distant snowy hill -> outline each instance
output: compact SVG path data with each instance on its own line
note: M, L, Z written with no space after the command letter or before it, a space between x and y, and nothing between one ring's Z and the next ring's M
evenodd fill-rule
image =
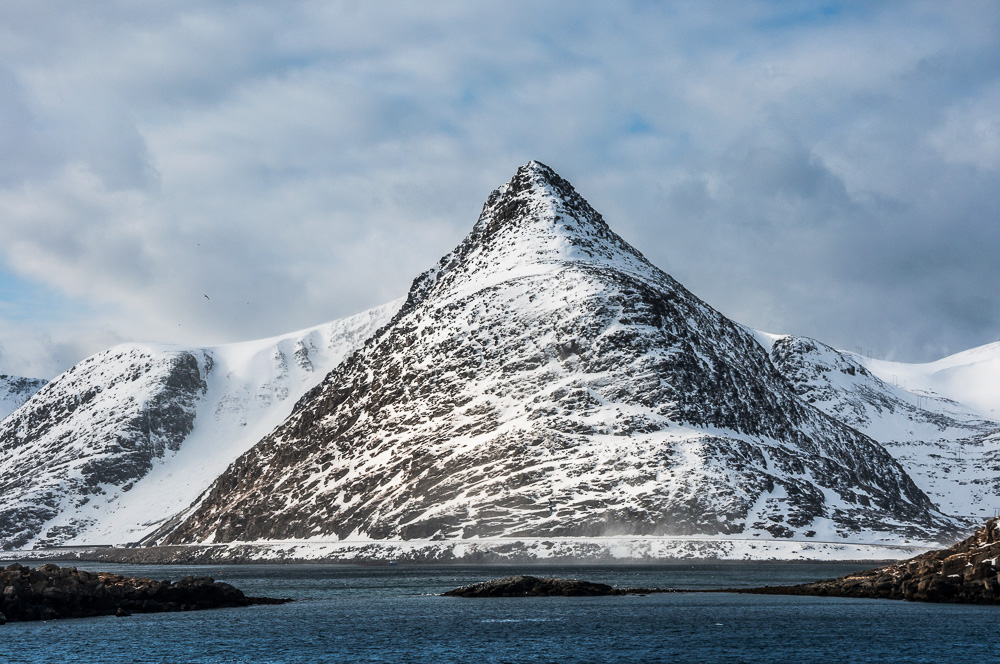
M1000 344L996 343L960 353L929 364L908 364L866 359L851 353L836 350L811 338L773 336L763 341L771 347L771 360L801 398L879 442L900 462L921 489L929 495L944 512L964 518L971 527L1000 512Z
M897 384L903 386L912 393L956 401L976 412L979 416L1000 422L1000 342L995 342L949 356L935 362L919 364L910 364L872 360L863 360L870 370L886 380L892 380Z
M46 380L20 377L0 374L0 420L10 415L46 384Z
M939 512L888 453L874 441L802 400L776 370L752 334L712 309L623 241L567 182L545 166L532 161L489 197L467 240L415 281L399 315L301 401L290 418L230 466L178 525L163 527L151 541L181 543L277 540L367 540L670 536L887 542L950 536L956 523Z
M286 417L295 402L393 316L401 301L322 326L276 338L208 348L187 348L133 344L120 346L88 358L40 389L20 410L0 422L0 546L8 549L73 542L122 543L136 540L191 503L232 462Z

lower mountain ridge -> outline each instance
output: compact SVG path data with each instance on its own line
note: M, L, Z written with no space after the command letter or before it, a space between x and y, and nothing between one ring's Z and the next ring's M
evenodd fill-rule
M47 381L40 379L36 379L0 374L0 420L4 419L19 408L45 385Z
M188 348L134 344L119 346L88 358L40 389L19 409L0 423L0 549L17 549L73 544L122 544L140 539L172 515L183 510L232 462L287 416L296 400L391 317L401 303L397 302L333 323L271 339L206 348Z
M568 183L544 165L532 161L490 196L469 238L413 283L408 299L394 319L299 402L290 418L243 455L178 519L162 527L145 543L178 544L299 540L368 540L668 536L697 536L833 541L899 542L953 537L960 524L939 511L880 444L801 399L751 332L720 315L624 242Z
M839 420L874 439L899 461L920 488L945 512L961 518L970 527L1000 512L1000 420L987 408L976 410L949 397L949 385L939 377L941 365L954 369L956 364L981 370L984 362L993 363L1000 358L1000 343L959 354L976 356L976 363L962 362L961 357L944 359L921 372L921 366L872 360L857 355L836 350L813 339L786 336L775 339L770 352L772 362L801 398ZM992 386L1000 376L991 373L979 380ZM976 383L965 376L962 388Z

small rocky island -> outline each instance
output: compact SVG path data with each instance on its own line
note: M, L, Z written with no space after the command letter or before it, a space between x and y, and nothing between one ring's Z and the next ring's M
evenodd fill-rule
M60 567L54 564L45 564L35 569L15 563L0 571L0 624L10 621L24 621L87 617L108 615L127 616L133 613L144 613L197 610L214 608L241 607L257 604L281 604L292 600L245 596L242 591L226 583L214 581L211 577L186 577L176 582L127 577L108 573L81 571L74 567Z
M599 596L675 592L669 589L651 588L616 588L609 585L579 580L521 575L486 581L461 587L445 592L443 596L469 597L473 598L486 597L570 596Z
M443 593L448 596L475 597L582 596L641 594L667 592L725 592L755 594L799 595L884 599L953 603L1000 604L1000 518L993 518L968 538L947 549L929 552L905 561L850 574L844 577L790 586L771 586L759 588L728 588L712 590L683 590L652 588L617 588L603 584L577 580L528 576L513 576L465 586Z
M997 562L1000 557L1000 519L994 517L967 539L947 549L926 553L905 561L878 568L855 573L839 578L798 585L743 589L731 589L726 592L765 594L802 595L870 598L953 603L1000 604L1000 575Z

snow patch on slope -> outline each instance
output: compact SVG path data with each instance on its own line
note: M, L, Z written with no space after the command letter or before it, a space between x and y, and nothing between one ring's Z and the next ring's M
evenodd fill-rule
M342 541L315 540L280 540L163 547L139 552L134 550L81 548L73 549L41 549L17 555L17 559L43 559L77 557L82 560L132 560L207 564L241 562L393 564L398 562L426 564L607 563L643 563L675 560L774 561L866 561L903 560L941 547L938 543L918 541L899 543L897 538L890 538L889 543L807 540L801 541L769 538L671 537L554 537L482 538L441 541L432 539L380 540L350 538Z

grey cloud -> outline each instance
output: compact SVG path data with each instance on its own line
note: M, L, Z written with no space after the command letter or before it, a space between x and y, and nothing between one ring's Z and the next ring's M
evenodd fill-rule
M764 132L760 135L745 138L730 148L720 159L720 167L728 175L728 179L741 195L753 195L762 198L776 198L806 201L839 208L849 206L850 202L843 181L829 170L820 157L807 149L791 134L780 129ZM803 221L819 222L821 218L812 217Z
M629 241L724 313L764 329L809 334L844 347L882 345L902 359L928 359L994 339L1000 306L981 294L1000 277L994 265L999 191L990 112L999 80L997 7L967 6L884 3L834 16L794 14L770 3L683 4L527 3L174 3L170 5L49 3L0 7L1 116L17 129L0 128L0 144L14 155L0 166L1 248L7 268L105 308L91 318L90 353L110 337L208 344L278 333L352 313L403 294L413 277L453 247L470 228L486 195L528 159L541 159L568 177ZM82 314L51 329L58 342L88 325ZM8 359L22 331L5 329ZM36 355L56 352L26 343L16 346Z

